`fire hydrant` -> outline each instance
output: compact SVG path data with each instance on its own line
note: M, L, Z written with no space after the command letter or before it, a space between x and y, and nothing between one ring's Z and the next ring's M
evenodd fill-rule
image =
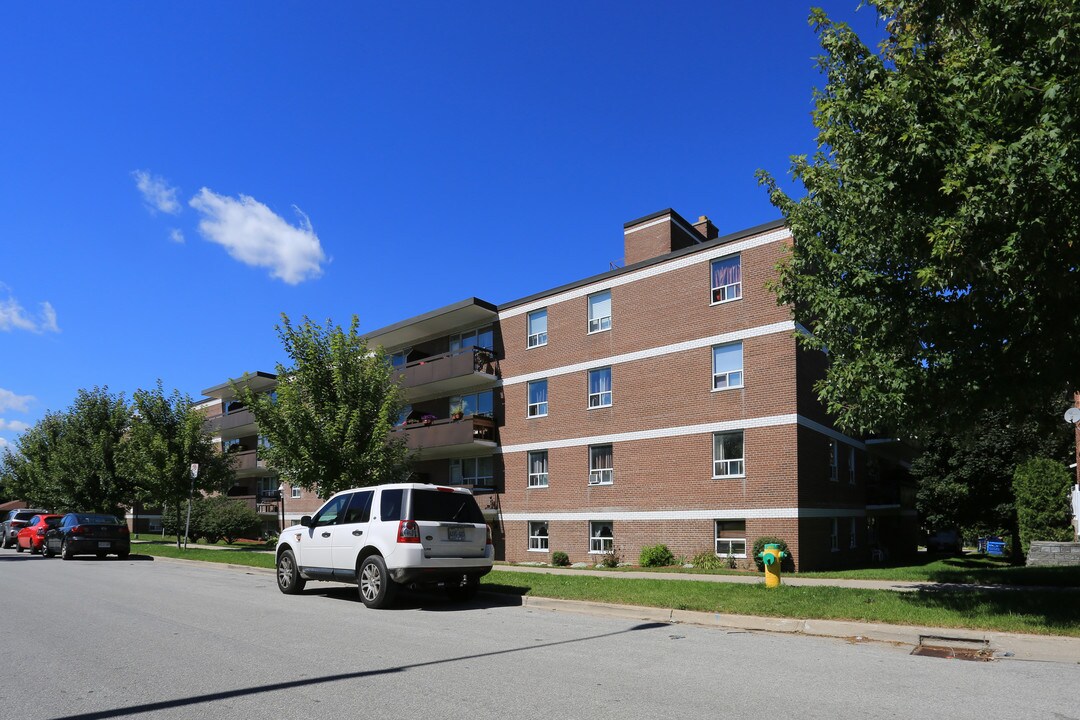
M763 551L756 556L762 561L764 566L766 587L778 587L781 583L781 561L788 557L788 553L780 549L780 545L776 544L766 544Z

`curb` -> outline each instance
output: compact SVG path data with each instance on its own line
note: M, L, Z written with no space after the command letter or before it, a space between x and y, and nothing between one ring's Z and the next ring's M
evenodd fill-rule
M993 654L994 659L1080 664L1080 638L977 631L952 628L940 628L812 619L778 618L620 605L524 596L521 603L525 608L677 624L685 624L722 629L791 634L842 639L854 642L879 642L915 648L931 637L935 645L947 645L951 641L961 644L984 644Z

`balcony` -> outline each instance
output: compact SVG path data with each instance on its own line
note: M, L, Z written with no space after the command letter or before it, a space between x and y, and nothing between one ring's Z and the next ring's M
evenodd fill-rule
M471 416L458 421L447 419L435 420L428 424L410 424L397 428L394 432L404 432L409 449L415 451L420 460L439 459L473 456L496 448L494 421L489 417Z
M236 477L249 477L266 473L266 468L265 461L258 457L258 450L251 450L240 452L232 453L233 463L233 467Z
M257 434L257 427L253 413L248 409L244 408L230 413L211 418L206 421L206 430L212 434L220 436L224 439L243 437Z
M401 382L409 401L413 402L436 397L456 394L464 390L492 386L497 380L494 355L486 349L472 347L424 358L404 365Z

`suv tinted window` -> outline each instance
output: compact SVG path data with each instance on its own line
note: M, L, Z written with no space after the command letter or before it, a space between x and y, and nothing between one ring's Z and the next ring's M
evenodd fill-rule
M403 491L402 489L389 489L381 491L380 512L379 519L383 521L396 521L401 520Z
M367 523L370 519L370 514L373 492L369 490L353 493L343 521L344 524L359 523Z
M418 521L429 521L475 523L484 523L483 515L472 496L464 493L414 489L412 493L412 519Z

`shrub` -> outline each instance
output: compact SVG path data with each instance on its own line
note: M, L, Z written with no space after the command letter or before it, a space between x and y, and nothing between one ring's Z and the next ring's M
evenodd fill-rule
M558 567L564 567L570 565L570 560L568 554L562 551L555 551L552 555L552 565Z
M204 499L206 510L200 529L208 538L224 538L229 545L238 537L256 538L261 534L261 521L257 513L243 502L223 496L213 496Z
M1066 541L1073 539L1073 532L1070 526L1070 503L1069 496L1072 482L1070 474L1062 464L1046 458L1033 458L1016 467L1013 477L1013 485L1022 551L1027 554L1033 540Z
M669 548L663 544L642 547L639 557L639 565L643 567L656 567L669 566L675 564L675 559Z
M787 543L783 539L772 536L763 536L757 538L754 542L752 548L752 557L759 571L764 570L764 565L758 556L763 552L765 545L770 544L774 544L779 545L781 551L788 553L788 556L782 560L781 568L786 571L790 571L794 569L793 561Z
M695 569L706 570L715 570L724 567L726 558L720 558L711 550L705 550L692 557L690 562Z
M618 567L622 560L622 559L619 549L613 545L611 549L603 554L600 561L597 565L609 568L614 568Z

